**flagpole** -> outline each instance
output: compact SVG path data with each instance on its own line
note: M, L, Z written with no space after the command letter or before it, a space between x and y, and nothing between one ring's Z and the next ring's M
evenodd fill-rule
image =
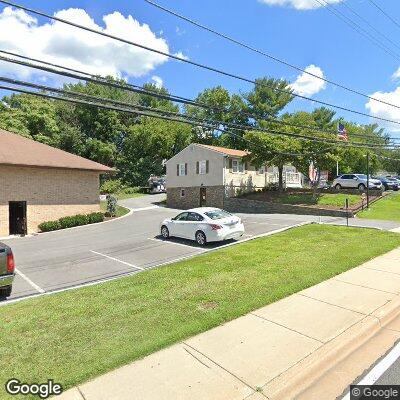
M336 174L337 178L339 175L339 163L337 160L337 167L336 165L337 169L336 167L337 176Z

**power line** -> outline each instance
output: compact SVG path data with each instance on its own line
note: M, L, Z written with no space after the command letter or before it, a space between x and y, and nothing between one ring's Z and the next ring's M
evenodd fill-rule
M138 86L126 83L122 84L110 81L110 80L81 71L74 69L64 67L57 64L49 63L42 60L35 59L6 51L0 50L0 53L8 54L19 57L23 59L32 60L47 65L49 65L69 71L74 71L78 73L78 75L72 72L65 72L46 67L36 65L31 63L0 56L0 60L21 65L72 78L77 79L81 79L90 82L134 92L172 101L178 102L214 111L225 112L230 112L238 116L245 116L249 118L258 119L258 116L253 114L242 111L236 111L228 110L223 107L218 107L212 106L189 99L184 98L184 97L162 94L143 89ZM318 132L337 135L337 132L325 130L320 128L304 125L296 124L271 118L263 119L264 121L293 127L312 130ZM377 140L390 140L390 138L359 134L352 133L352 136Z
M396 20L388 13L382 8L377 4L376 3L376 2L372 0L367 0L374 6L384 15L394 24L398 27L400 28L400 23Z
M400 50L400 46L388 36L381 32L377 29L365 18L357 12L345 2L340 3L349 10L373 30L387 41Z
M41 11L36 10L4 0L0 0L0 3L6 4L50 19L90 32L137 47L186 63L213 72L258 86L266 87L280 93L290 94L291 96L341 110L375 119L400 125L400 121L395 121L381 117L376 116L337 105L297 94L290 91L276 88L259 81L224 71L214 67L209 66L181 57L171 54L133 42L123 38L100 31L54 16L45 13Z
M242 47L266 57L291 68L298 71L345 90L354 94L356 94L368 99L388 105L396 108L400 108L400 106L378 99L352 88L346 86L342 84L320 76L301 68L282 59L272 55L234 38L198 22L163 6L162 6L155 2L150 0L144 0L149 4L172 15L208 32L218 36Z
M218 128L225 123L218 121L206 122L197 118L188 118L184 115L164 110L143 106L120 102L109 99L53 88L42 85L17 80L9 78L1 77L1 81L21 86L29 86L29 87L42 90L41 92L33 92L18 88L14 88L18 92L25 93L55 99L73 102L75 101L80 104L93 105L102 108L164 119L188 124L205 128L224 133L226 129ZM318 142L330 144L334 144L340 147L367 148L376 150L378 145L365 144L359 143L345 143L330 139L324 139L291 133L235 124L226 124L227 128L242 131L254 131L272 134L273 135L290 137L294 139ZM74 97L72 98L49 95L42 91L47 91ZM14 89L6 88L9 91ZM135 107L141 110L132 109ZM113 105L105 104L107 102ZM79 99L84 97L84 100Z
M379 47L388 54L392 57L399 61L400 57L378 39L377 39L361 26L343 13L338 9L329 3L325 0L314 0L319 4L340 19L358 33L374 44Z

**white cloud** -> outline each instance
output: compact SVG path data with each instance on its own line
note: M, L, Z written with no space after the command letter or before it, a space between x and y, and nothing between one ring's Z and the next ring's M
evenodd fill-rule
M69 26L59 22L44 23L40 24L37 19L33 18L23 11L6 7L0 14L0 48L6 50L69 67L101 75L111 75L117 77L139 77L145 75L167 61L167 57L104 37ZM82 25L136 42L169 54L169 46L165 39L156 36L147 24L141 24L130 15L126 17L117 11L103 16L104 27L100 26L82 9L72 8L56 12L55 15L61 18L77 22ZM39 72L1 61L0 66L0 71L22 78L26 78Z
M161 77L154 75L151 79L157 88L162 88L163 86L163 81Z
M394 80L400 79L400 68L399 68L393 73L392 78Z
M375 116L396 121L400 121L400 109L395 107L390 106L370 99L366 105L366 107L373 116ZM396 105L400 106L400 87L397 87L394 91L390 92L377 92L370 95L371 97ZM400 125L388 122L384 125L391 131L396 132L400 132Z
M315 0L258 0L262 3L269 5L286 6L290 6L296 9L301 10L308 10L320 8L325 6L324 1L319 2ZM345 0L325 0L326 3L331 4L335 4L341 2Z
M326 82L304 72L299 75L293 83L288 86L297 94L304 96L311 96L317 93L322 90L326 88ZM323 72L320 67L314 65L310 65L304 69L306 71L321 78L324 77Z

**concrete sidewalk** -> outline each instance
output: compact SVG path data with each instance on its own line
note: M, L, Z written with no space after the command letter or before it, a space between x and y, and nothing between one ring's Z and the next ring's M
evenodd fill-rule
M59 396L59 400L211 400L305 399L334 399L360 374L400 338L400 252L399 248L340 275L208 331L92 380ZM374 348L363 354L359 351L365 343L374 343ZM348 364L349 358L358 362Z

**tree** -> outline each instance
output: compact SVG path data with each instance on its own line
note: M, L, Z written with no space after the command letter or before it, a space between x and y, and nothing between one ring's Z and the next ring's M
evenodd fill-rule
M161 175L165 173L164 161L170 158L192 142L192 136L190 126L183 123L159 120L154 118L143 117L140 124L133 125L129 128L127 136L124 141L123 147L117 162L117 166L120 171L119 174L124 183L141 186L146 185L150 174Z
M248 112L256 116L256 125L259 125L258 121L263 119L276 118L279 114L294 97L288 86L288 82L284 80L264 77L262 78L256 79L256 84L253 89L253 90L245 94L244 97L247 103Z

